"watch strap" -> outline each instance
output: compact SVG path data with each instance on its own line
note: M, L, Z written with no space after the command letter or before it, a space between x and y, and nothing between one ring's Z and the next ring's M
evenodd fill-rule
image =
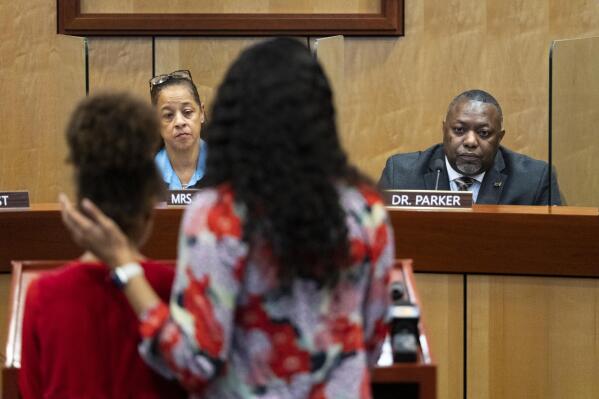
M142 275L144 271L140 264L136 262L129 262L113 269L111 273L111 278L114 283L119 289L123 289L130 280L135 276Z

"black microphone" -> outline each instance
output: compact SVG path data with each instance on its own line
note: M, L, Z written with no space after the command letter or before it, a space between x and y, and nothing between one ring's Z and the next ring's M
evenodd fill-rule
M434 190L438 190L438 186L440 174L443 169L444 165L444 161L441 159L436 159L433 163L433 168L437 173L436 179L435 188Z

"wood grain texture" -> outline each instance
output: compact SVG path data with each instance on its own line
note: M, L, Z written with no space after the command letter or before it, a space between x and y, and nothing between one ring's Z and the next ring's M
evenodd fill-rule
M552 145L553 163L558 172L560 188L568 205L599 206L599 156L599 133L597 129L599 122L599 57L599 37L593 38L556 41L553 48L553 124Z
M0 143L0 188L5 191L28 190L32 202L55 201L58 191L71 191L70 171L65 167L66 147L63 130L71 110L84 93L84 81L83 42L80 38L56 36L56 4L48 0L34 0L27 2L0 1L0 80L0 120L2 124L2 139Z
M595 36L599 35L599 12L597 9L597 2L593 0L569 0L566 5L562 0L549 0L549 17L551 22L550 27L550 32L554 39L565 39Z
M434 360L437 365L437 398L442 399L463 399L463 373L464 369L463 358L463 304L463 279L461 275L430 274L416 273L416 285L422 304L422 312L425 319L427 335L430 341L433 350Z
M516 207L514 212L510 206L478 206L472 211L437 211L389 210L396 239L396 255L400 258L413 258L416 272L458 273L521 274L584 277L599 277L597 262L599 258L599 248L596 244L596 239L599 235L599 218L597 209L592 208L546 207ZM57 204L35 206L28 210L0 210L0 224L3 229L4 238L0 250L0 271L6 271L11 259L62 259L76 256L79 250L70 240L62 223ZM156 209L153 233L143 249L148 256L161 259L174 259L181 208ZM464 256L464 242L469 243L468 256Z
M4 210L0 212L0 223L4 236L0 250L0 272L10 272L10 260L44 260L71 259L81 255L83 251L72 241L68 232L62 222L58 204L41 204L32 206L31 210L16 211ZM147 256L156 259L175 259L180 218L182 213L182 208L174 207L155 210L153 231L141 251Z
M400 258L413 258L416 271L447 273L482 273L578 276L599 277L597 262L599 258L599 247L596 243L596 238L599 234L599 217L596 208L572 208L581 210L574 214L569 212L567 207L524 207L479 205L471 211L441 211L421 212L409 210L388 210L394 230L396 243L396 256ZM519 213L525 208L530 210L526 213ZM469 256L463 256L466 250Z
M597 325L599 317L599 279L578 279L468 276L468 396L476 399L561 398L597 398L599 394L599 343Z
M130 92L149 102L149 81L152 76L152 38L89 38L88 42L89 52L89 76L90 94L101 91L117 90Z
M133 12L142 13L265 13L379 13L381 4L380 0L329 0L325 2L318 0L230 0L204 0L197 2L191 2L187 0L170 0L167 4L160 0L81 0L81 9L83 13L129 13Z

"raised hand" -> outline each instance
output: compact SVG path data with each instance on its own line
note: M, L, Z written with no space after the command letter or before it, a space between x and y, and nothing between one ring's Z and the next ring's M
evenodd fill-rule
M112 268L130 262L135 261L137 253L126 236L115 222L104 214L99 208L88 199L83 199L81 205L82 210L76 209L65 194L59 194L59 201L61 208L62 219L65 225L70 232L74 241L83 248L89 251Z

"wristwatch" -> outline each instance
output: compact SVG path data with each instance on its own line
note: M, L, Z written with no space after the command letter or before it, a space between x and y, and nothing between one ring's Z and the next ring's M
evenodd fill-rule
M111 279L116 286L120 289L124 289L124 288L131 279L136 276L141 275L144 273L143 269L139 263L134 262L130 262L122 265L115 268L111 271Z

